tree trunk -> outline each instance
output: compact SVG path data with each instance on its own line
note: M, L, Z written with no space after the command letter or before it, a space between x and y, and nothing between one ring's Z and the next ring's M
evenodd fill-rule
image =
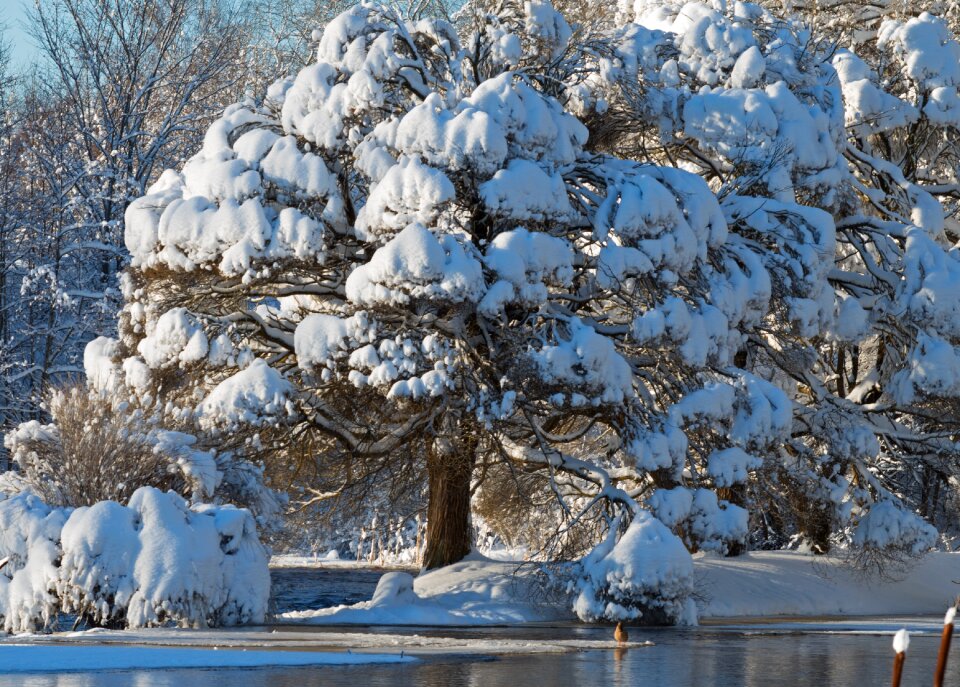
M735 484L725 488L717 488L717 497L723 499L734 505L746 508L747 506L746 484ZM737 557L747 552L747 540L743 541L732 541L728 543L726 554L727 557Z
M463 559L471 551L472 541L470 520L471 508L471 477L475 461L476 439L470 436L459 436L446 439L438 439L428 459L429 494L427 520L427 541L423 561L424 569L433 569L453 564Z

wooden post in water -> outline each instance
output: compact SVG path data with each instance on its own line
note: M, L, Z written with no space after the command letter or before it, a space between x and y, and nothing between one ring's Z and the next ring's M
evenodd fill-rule
M945 615L944 624L934 680L934 687L943 687L946 668L952 637L956 612L956 606L951 606Z
M893 670L892 687L900 687L904 663L906 656L906 652L909 646L909 635L906 629L901 629L894 635L893 646L895 652L895 658Z

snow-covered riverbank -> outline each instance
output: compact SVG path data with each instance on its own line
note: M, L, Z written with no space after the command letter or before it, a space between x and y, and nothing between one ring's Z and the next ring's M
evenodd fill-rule
M858 572L837 559L783 551L750 553L737 558L695 557L695 581L701 618L795 616L872 616L918 614L941 614L960 592L960 553L933 552L901 571L890 571L895 579L885 579Z
M734 558L698 555L694 562L697 602L700 618L880 616L941 613L960 590L960 554L938 552L929 554L890 579L866 575L833 558L782 551L778 552L755 552ZM383 580L372 600L353 605L284 613L281 622L320 624L431 625L486 625L572 621L573 615L564 599L546 591L534 565L496 561L472 560L411 579L400 573Z

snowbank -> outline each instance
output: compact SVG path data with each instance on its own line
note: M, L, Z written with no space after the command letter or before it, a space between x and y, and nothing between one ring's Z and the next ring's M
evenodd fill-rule
M0 645L0 663L5 673L77 672L85 671L164 669L266 667L318 665L338 665L404 663L413 662L414 658L390 654L362 654L331 652L225 650L192 648L173 648L117 646Z
M481 560L467 560L414 578L406 572L389 572L382 577L371 600L353 605L306 611L288 612L279 617L281 621L320 624L432 625L442 626L511 624L575 619L567 603L559 599L551 599L543 588L543 578L536 573L540 568L537 564Z
M836 558L820 557L792 552L755 552L734 558L696 555L694 565L700 618L731 617L885 615L942 613L960 590L955 581L960 579L960 553L933 552L927 555L902 574L902 579L890 580L868 577L845 566Z
M891 581L865 575L845 566L839 559L792 552L755 552L733 558L699 554L693 558L693 584L699 618L759 617L870 616L941 614L959 590L954 580L960 579L960 553L932 552L903 574L903 579ZM285 613L278 619L282 622L324 625L341 624L467 626L543 622L567 622L575 620L570 598L547 594L536 564L470 560L414 578L405 573L387 573L382 579L372 600L351 606Z

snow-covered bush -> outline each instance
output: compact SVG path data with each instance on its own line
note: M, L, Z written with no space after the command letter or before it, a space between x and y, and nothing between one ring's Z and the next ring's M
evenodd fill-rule
M173 428L192 428L181 419L167 415L162 408L118 398L110 393L117 381L111 377L109 359L102 356L99 348L104 339L96 339L87 350L88 387L76 386L53 389L46 404L53 422L46 424L34 420L23 424L3 437L17 471L18 489L29 488L48 504L69 507L86 506L105 500L128 501L138 487L152 486L165 490L172 489L198 503L215 498L249 507L262 525L275 526L283 499L264 485L261 468L242 460L236 460L231 453L207 446L196 436ZM98 369L107 371L105 377L97 376Z
M583 576L578 582L574 611L585 621L637 619L644 624L687 624L696 622L697 614L691 595L693 588L693 562L682 541L659 520L645 511L639 511L618 541L611 536L584 559L582 565Z
M61 529L70 511L50 507L34 494L21 493L14 496L0 500L0 561L6 562L0 570L0 621L5 632L31 632L47 627L55 620L59 607L56 591L58 564L61 554L59 541Z
M80 619L98 626L135 628L171 624L196 627L262 623L266 615L270 589L267 551L258 539L255 523L249 511L231 506L190 505L175 493L144 486L133 493L127 507L110 500L74 509L52 509L33 494L25 493L0 501L0 560L9 559L0 572L0 618L9 633L52 628L59 612L76 613Z
M126 500L138 486L172 487L183 481L179 471L169 469L175 460L156 451L148 439L149 425L134 409L118 409L81 385L53 390L46 403L53 422L46 424L31 420L4 436L4 443L17 467L20 476L47 504L73 507L92 504L105 499Z
M232 625L263 622L266 613L270 587L267 552L258 539L255 524L249 511L228 506L190 506L177 494L143 486L135 492L126 507L110 500L74 510L64 525L61 538L63 554L59 574L58 592L65 612L77 612L96 625L121 625L132 628L163 625L172 622L183 626Z

